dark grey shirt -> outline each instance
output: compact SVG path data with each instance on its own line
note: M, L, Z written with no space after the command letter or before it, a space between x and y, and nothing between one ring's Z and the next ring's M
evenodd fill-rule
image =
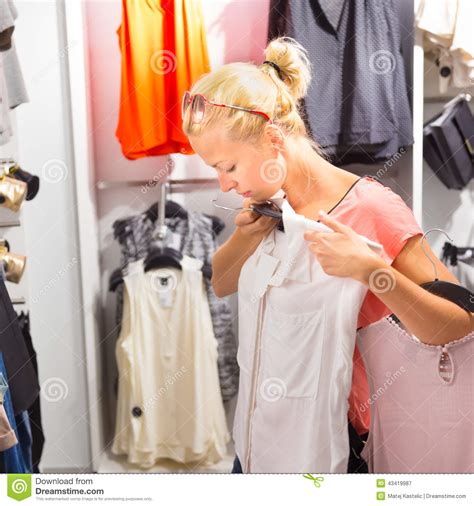
M307 50L309 59L313 65L313 77L304 105L307 123L314 138L327 152L338 160L361 161L371 162L388 158L394 154L402 147L412 144L412 123L403 57L401 51L399 17L395 13L393 0L271 0L269 39L282 34L296 38ZM352 157L361 159L348 160Z

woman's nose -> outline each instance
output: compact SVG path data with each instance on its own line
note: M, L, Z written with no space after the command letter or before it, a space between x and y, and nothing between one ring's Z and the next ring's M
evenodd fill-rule
M226 192L230 191L231 190L237 186L237 182L236 182L229 178L224 176L220 176L219 178L219 182L221 190L221 191Z

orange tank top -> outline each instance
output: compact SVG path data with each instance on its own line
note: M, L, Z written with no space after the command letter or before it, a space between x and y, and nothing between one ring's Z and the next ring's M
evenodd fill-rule
M202 74L210 71L206 38L200 0L123 0L122 22L117 31L121 53L121 90L119 115L116 134L125 157L131 159L175 153L194 154L182 129L181 110L181 99L183 95Z

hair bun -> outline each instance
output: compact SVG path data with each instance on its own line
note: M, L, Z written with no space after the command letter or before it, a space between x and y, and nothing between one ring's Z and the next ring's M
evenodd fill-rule
M306 96L311 79L311 63L308 58L306 49L297 41L293 38L284 36L273 39L268 44L265 50L265 64L271 65L277 72L281 80L287 85L290 92L293 97L298 100Z

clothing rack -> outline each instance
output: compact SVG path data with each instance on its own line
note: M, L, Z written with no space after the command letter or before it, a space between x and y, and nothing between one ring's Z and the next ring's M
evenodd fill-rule
M21 223L17 220L18 221L8 222L0 222L0 228L6 228L10 227L21 226Z
M461 99L465 99L469 102L472 98L469 93L462 93L454 97L450 96L439 96L425 97L424 100L425 103L442 103L445 105L442 107L446 108Z
M198 190L206 190L210 188L218 187L218 180L215 178L193 178L189 179L169 180L162 182L151 180L120 181L98 181L97 186L98 190L120 187L134 187L138 186L151 187L165 184L169 184L172 189L171 192L185 192L184 187L190 186L193 191ZM202 187L193 187L199 185Z
M158 217L157 235L159 239L164 240L167 234L168 229L165 223L166 204L167 196L173 192L186 192L185 188L189 187L193 190L200 189L208 189L209 186L218 186L218 180L214 179L194 178L196 179L173 180L169 180L159 184L160 188L160 193ZM202 185L198 188L196 188L197 185Z
M167 196L173 193L184 193L189 191L204 190L218 188L219 184L217 178L189 178L187 179L174 179L162 181L147 180L131 181L100 181L96 184L98 189L105 189L117 187L132 187L141 186L147 188L155 186L159 186L160 197L159 202L158 216L157 235L159 239L164 240L167 234L167 227L165 224L165 211Z

